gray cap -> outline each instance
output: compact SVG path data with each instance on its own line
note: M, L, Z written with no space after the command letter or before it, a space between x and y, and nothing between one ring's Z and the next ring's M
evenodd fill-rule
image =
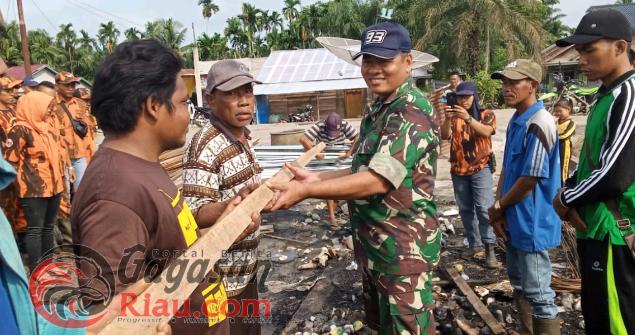
M227 59L219 61L212 65L208 73L206 92L209 93L216 89L223 91L230 91L246 84L253 83L261 84L262 83L253 78L249 71L249 68L244 64L232 59Z
M540 83L542 80L542 67L537 63L529 59L517 59L511 63L506 66L504 70L493 73L490 78L500 80L504 77L513 80L519 80L527 78L531 79Z

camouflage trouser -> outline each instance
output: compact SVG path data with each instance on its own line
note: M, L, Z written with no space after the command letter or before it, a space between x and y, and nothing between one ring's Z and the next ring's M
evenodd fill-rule
M367 268L362 269L364 284L364 303L368 326L373 329L378 331L380 335L407 334L435 334L435 330L433 314L434 302L432 294L431 272L409 275L393 275L381 273Z

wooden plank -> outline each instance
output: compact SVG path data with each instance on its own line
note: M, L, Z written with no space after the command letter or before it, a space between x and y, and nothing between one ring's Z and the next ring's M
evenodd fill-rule
M310 246L311 245L310 241L303 241L294 239L286 238L270 234L264 233L266 234L262 234L263 239L264 238L268 238L275 239L287 242L298 244L306 246Z
M200 261L208 260L210 264L215 264L221 257L223 251L228 250L235 240L250 223L252 214L260 212L269 202L273 198L274 192L263 184L246 197L237 207L224 218L215 224L184 253L175 262L180 260L182 264L186 264L186 269L181 273L190 273L190 267ZM181 305L185 302L200 283L185 280L181 282L179 288L167 294L165 289L173 285L168 279L168 271L163 270L159 280L154 282L141 294L145 298L136 300L132 305L133 310L142 311L148 304L145 297L149 297L150 306L156 306L159 299L172 302L176 301ZM174 310L169 307L167 312L163 316L140 317L127 316L123 318L118 318L114 315L108 315L112 320L99 334L110 335L128 334L143 335L152 335L156 333L155 329L158 324L172 318ZM325 143L320 143L296 160L291 164L302 167L306 165L320 152L325 148ZM272 177L272 181L281 182L290 181L293 177L292 172L284 168Z
M475 310L493 332L495 334L506 334L506 331L504 327L491 313L478 297L467 283L461 276L455 268L449 266L444 269L466 297Z

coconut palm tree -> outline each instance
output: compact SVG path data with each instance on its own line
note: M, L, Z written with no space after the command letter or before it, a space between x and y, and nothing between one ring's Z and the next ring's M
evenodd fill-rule
M276 11L272 11L268 18L270 26L272 30L283 30L283 17Z
M143 34L143 38L152 39L159 39L161 34L161 22L159 21L151 21L146 23L145 28L145 33Z
M238 16L242 22L243 26L243 30L245 31L248 42L249 52L250 57L255 57L255 48L254 43L255 37L254 35L257 30L257 26L259 19L260 10L254 6L248 3L242 3L242 13Z
M259 32L266 32L270 31L272 27L272 23L271 23L269 14L269 10L259 10L259 13L256 18L256 30Z
M198 3L199 6L202 6L202 14L204 18L208 19L212 16L219 11L219 6L214 3L214 1L210 0L199 0Z
M67 24L62 24L59 26L59 30L56 36L56 42L57 46L64 50L64 61L58 64L67 69L73 73L74 67L74 59L75 47L77 40L77 35L73 29L72 22Z
M234 56L239 58L244 55L244 50L248 48L248 41L247 36L243 28L241 20L237 17L233 17L227 20L227 25L224 31L225 34L229 40L230 44L232 47Z
M124 31L124 37L125 35L127 41L133 41L141 39L142 33L141 31L134 27L132 27Z
M63 51L55 45L51 36L44 29L37 29L37 30L29 32L29 46L31 59L34 64L48 64L53 65L58 63L59 59L59 55L63 53Z
M341 0L339 1L333 1L326 3L324 11L325 11L320 22L320 28L325 35L352 38L358 39L365 26L362 22L361 11L359 7L359 3L355 0Z
M117 43L118 38L121 32L115 27L113 21L107 21L109 22L100 24L97 35L97 39L101 45L103 51L104 49L109 55Z
M77 42L79 46L79 48L90 49L92 50L97 48L97 44L96 40L89 35L89 33L82 29L80 32Z
M5 27L4 34L0 35L0 57L2 57L8 66L21 65L23 62L21 54L19 28L16 22L15 21L8 23Z
M421 20L425 23L425 33L416 40L416 48L425 49L431 45L443 45L457 55L467 59L467 67L469 74L474 75L479 72L481 64L481 55L490 56L491 37L495 36L503 42L507 49L508 58L514 58L522 52L538 59L545 40L546 32L542 27L540 20L533 19L511 8L506 0L448 0L444 1L428 0L415 0L410 9L410 23L414 25ZM529 7L533 5L527 1Z
M210 36L205 33L203 33L199 38L197 42L201 59L206 60L213 60L227 58L230 54L228 46L228 39L220 34L216 33L212 36Z
M284 6L282 11L285 18L291 23L297 19L299 15L299 11L297 7L301 4L300 0L284 0Z
M183 28L182 24L170 18L166 20L159 20L160 24L160 31L159 40L165 45L175 50L179 50L185 39L185 35L188 29Z

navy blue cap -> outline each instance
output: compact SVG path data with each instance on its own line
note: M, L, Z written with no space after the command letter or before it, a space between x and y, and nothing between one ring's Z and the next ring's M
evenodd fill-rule
M467 96L476 95L477 93L477 88L474 82L464 81L459 84L456 88L455 94L458 96Z
M372 55L380 58L389 59L393 58L402 52L409 53L412 49L411 40L408 31L401 25L395 22L387 21L370 26L364 30L361 36L361 51L353 56L353 61L362 55Z
M36 81L30 76L26 77L23 80L22 86L30 87L34 87L39 85L40 84Z

